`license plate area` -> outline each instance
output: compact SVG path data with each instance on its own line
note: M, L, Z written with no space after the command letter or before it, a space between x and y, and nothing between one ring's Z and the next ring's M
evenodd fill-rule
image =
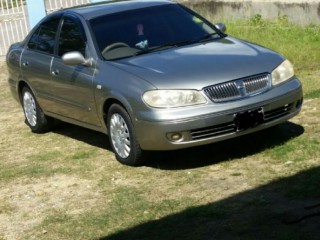
M234 118L234 122L237 131L242 131L251 128L255 127L263 123L264 116L262 108L258 108L260 109L251 110L235 114Z

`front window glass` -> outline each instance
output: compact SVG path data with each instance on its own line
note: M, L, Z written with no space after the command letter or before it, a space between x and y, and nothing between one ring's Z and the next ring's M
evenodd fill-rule
M164 47L171 47L186 44L190 44L203 39L217 37L221 37L215 30L202 19L193 14L177 4L170 4L160 6L145 8L107 15L94 19L90 21L99 49L105 59L109 60L136 55L140 53L149 52L156 49L160 51Z
M78 51L82 53L84 57L85 55L85 48L86 46L82 32L79 26L76 22L71 19L65 18L63 22L63 23L60 35L59 42L58 55L61 56L66 53L69 52L74 51Z

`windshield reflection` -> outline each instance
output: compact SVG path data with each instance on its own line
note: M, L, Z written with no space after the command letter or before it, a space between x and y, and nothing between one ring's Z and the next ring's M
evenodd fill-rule
M98 47L104 59L109 60L113 60L140 55L175 47L178 47L199 42L208 41L225 36L221 33L216 31L209 22L192 12L177 4L167 4L165 5L133 10L111 14L96 18L90 21Z

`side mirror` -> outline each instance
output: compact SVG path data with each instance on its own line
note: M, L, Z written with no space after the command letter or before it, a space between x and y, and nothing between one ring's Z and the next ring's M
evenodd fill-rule
M217 23L213 25L215 26L215 27L222 32L225 33L227 29L226 30L226 25L223 23Z
M86 60L83 55L79 52L78 51L75 51L66 53L62 56L62 60L65 65L72 65L70 66L81 65L89 66L91 65L91 61L90 60Z

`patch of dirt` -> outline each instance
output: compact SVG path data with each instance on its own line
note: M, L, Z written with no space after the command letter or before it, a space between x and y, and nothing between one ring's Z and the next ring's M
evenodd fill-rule
M0 158L2 163L7 161L11 163L15 162L19 162L23 158L20 154L16 154L22 149L20 145L23 141L23 137L22 130L25 128L23 112L19 104L15 101L11 95L9 88L8 82L7 80L8 76L6 64L4 60L0 60L0 94L1 104L2 110L0 116L0 122L1 126L0 129L0 144L2 148L2 151L0 151ZM11 134L18 131L21 134Z
M2 85L5 81L6 80L8 75L7 73L7 69L6 64L3 58L2 60L0 57L0 84Z
M7 210L8 211L0 212L0 231L6 239L21 239L24 233L38 225L43 221L45 217L51 213L62 211L67 214L81 214L82 212L89 211L99 197L99 193L93 190L93 184L91 181L85 180L72 176L60 175L42 179L19 179L11 183L7 186L2 186L0 190L0 201Z
M69 215L80 214L86 211L90 211L91 206L95 206L95 202L99 197L99 193L93 190L96 184L91 181L82 179L76 176L68 175L54 175L54 176L43 178L30 178L22 177L6 183L0 183L0 239L24 239L26 233L42 223L45 218L50 215L60 211ZM32 149L27 149L20 144L25 141L25 135L30 133L23 121L23 113L17 102L12 98L7 81L8 74L5 61L0 59L0 90L2 107L6 110L0 116L0 144L4 149L0 153L1 162L5 166L10 166L14 167L23 164L28 164L26 156L28 151L32 151ZM20 134L12 134L18 132ZM37 148L37 146L32 147Z

